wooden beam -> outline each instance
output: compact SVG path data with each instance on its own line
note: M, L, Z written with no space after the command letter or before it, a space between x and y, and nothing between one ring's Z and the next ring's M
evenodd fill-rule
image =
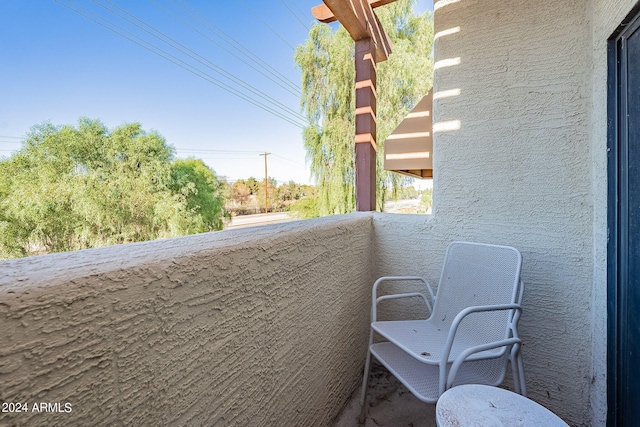
M323 0L326 5L349 33L354 41L362 40L362 39L370 37L365 20L360 18L357 13L357 8L355 8L351 0ZM354 0L358 3L362 0Z
M371 38L375 46L375 58L376 62L381 62L387 59L391 51L391 42L379 21L373 10L372 5L368 0L323 0L325 4L345 28L356 42L367 38ZM388 2L391 0L379 0Z
M334 22L337 20L335 16L331 10L323 3L319 5L315 6L311 9L314 18L323 23L329 23Z
M333 13L325 4L321 4L312 8L312 13L315 18L319 21L325 23L335 22L337 19L333 14ZM372 8L376 8L396 1L397 0L368 0L368 2Z
M392 47L391 41L375 13L370 5L365 5L363 2L362 9L363 15L367 23L368 31L375 44L375 61L380 62L385 61L391 53Z

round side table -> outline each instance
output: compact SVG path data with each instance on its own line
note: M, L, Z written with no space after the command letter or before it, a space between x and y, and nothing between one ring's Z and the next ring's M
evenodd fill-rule
M439 399L436 406L436 420L438 427L537 427L541 426L550 427L569 427L564 421L546 408L539 404L516 393L501 388L483 385L470 384L457 386L446 391Z

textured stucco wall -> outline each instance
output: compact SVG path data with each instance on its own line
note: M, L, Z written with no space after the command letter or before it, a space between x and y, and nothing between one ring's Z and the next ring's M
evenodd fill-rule
M589 2L582 0L546 0L535 2L524 0L441 0L435 4L435 17L434 160L434 215L429 225L438 233L437 240L463 239L513 245L521 250L524 260L522 276L526 286L521 330L524 340L524 356L529 394L535 400L549 407L573 425L591 425L592 419L590 404L592 381L603 381L593 373L593 340L594 206L592 182L593 146L590 130L592 67L592 40Z
M0 263L0 399L9 402L71 402L72 413L0 414L0 425L115 425L328 426L361 380L361 369L366 351L367 328L372 256L372 218L368 213L344 216L54 255Z
M445 250L450 241L443 237L442 230L434 226L433 215L409 215L374 213L374 277L400 275L423 276L436 292ZM423 318L428 314L423 308L423 303L418 299L401 299L381 303L378 312L380 319L396 319ZM424 288L420 282L411 281L409 282L387 282L379 288L380 295L394 293L409 290L423 292Z

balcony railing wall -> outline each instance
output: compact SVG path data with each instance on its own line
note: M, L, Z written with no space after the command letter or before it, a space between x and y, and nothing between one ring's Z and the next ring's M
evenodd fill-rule
M354 214L293 223L30 258L0 263L0 396L4 402L28 403L27 413L0 413L0 425L162 425L329 426L360 381L366 346L373 243L371 214ZM59 412L33 412L33 405L43 402Z
M475 236L434 216L357 213L326 218L9 261L0 263L0 397L4 402L28 403L28 413L0 413L0 425L158 425L329 426L360 383L368 335L371 284L376 276L401 274L424 275L436 286L446 245L457 239L513 244L521 249L524 257L523 276L526 288L521 328L529 395L569 421L576 419L574 408L588 406L589 394L571 395L546 392L555 384L565 388L576 382L574 365L588 363L593 336L566 329L550 333L546 325L556 324L559 316L539 307L562 305L570 315L585 310L559 293L565 284L587 279L577 275L583 267L566 254L548 255L546 246L529 246L511 236ZM558 358L554 355L567 349L546 336L567 340L573 335L581 337L580 358ZM45 413L33 411L33 404L50 403L63 412ZM402 315L416 316L415 305L407 304ZM66 403L71 404L71 413L64 412Z

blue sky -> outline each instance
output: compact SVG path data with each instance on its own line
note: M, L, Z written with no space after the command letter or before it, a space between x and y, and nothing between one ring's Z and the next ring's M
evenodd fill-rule
M300 76L293 59L294 47L304 42L313 20L310 9L322 0L236 0L216 1L194 0L1 0L0 5L0 156L8 156L20 147L20 141L33 125L49 121L55 124L75 124L81 116L99 119L110 128L129 122L140 122L145 130L156 130L175 147L179 158L200 157L220 175L232 180L264 176L264 160L258 153L268 151L269 175L282 182L292 180L302 183L312 183L303 145L298 92ZM212 79L261 104L261 108L213 84ZM147 47L143 47L107 29L78 12L106 25ZM416 7L419 12L432 8L432 0L419 0ZM149 51L161 48L167 60ZM165 44L160 39L171 42L178 50ZM276 116L265 110L275 111L285 119Z

